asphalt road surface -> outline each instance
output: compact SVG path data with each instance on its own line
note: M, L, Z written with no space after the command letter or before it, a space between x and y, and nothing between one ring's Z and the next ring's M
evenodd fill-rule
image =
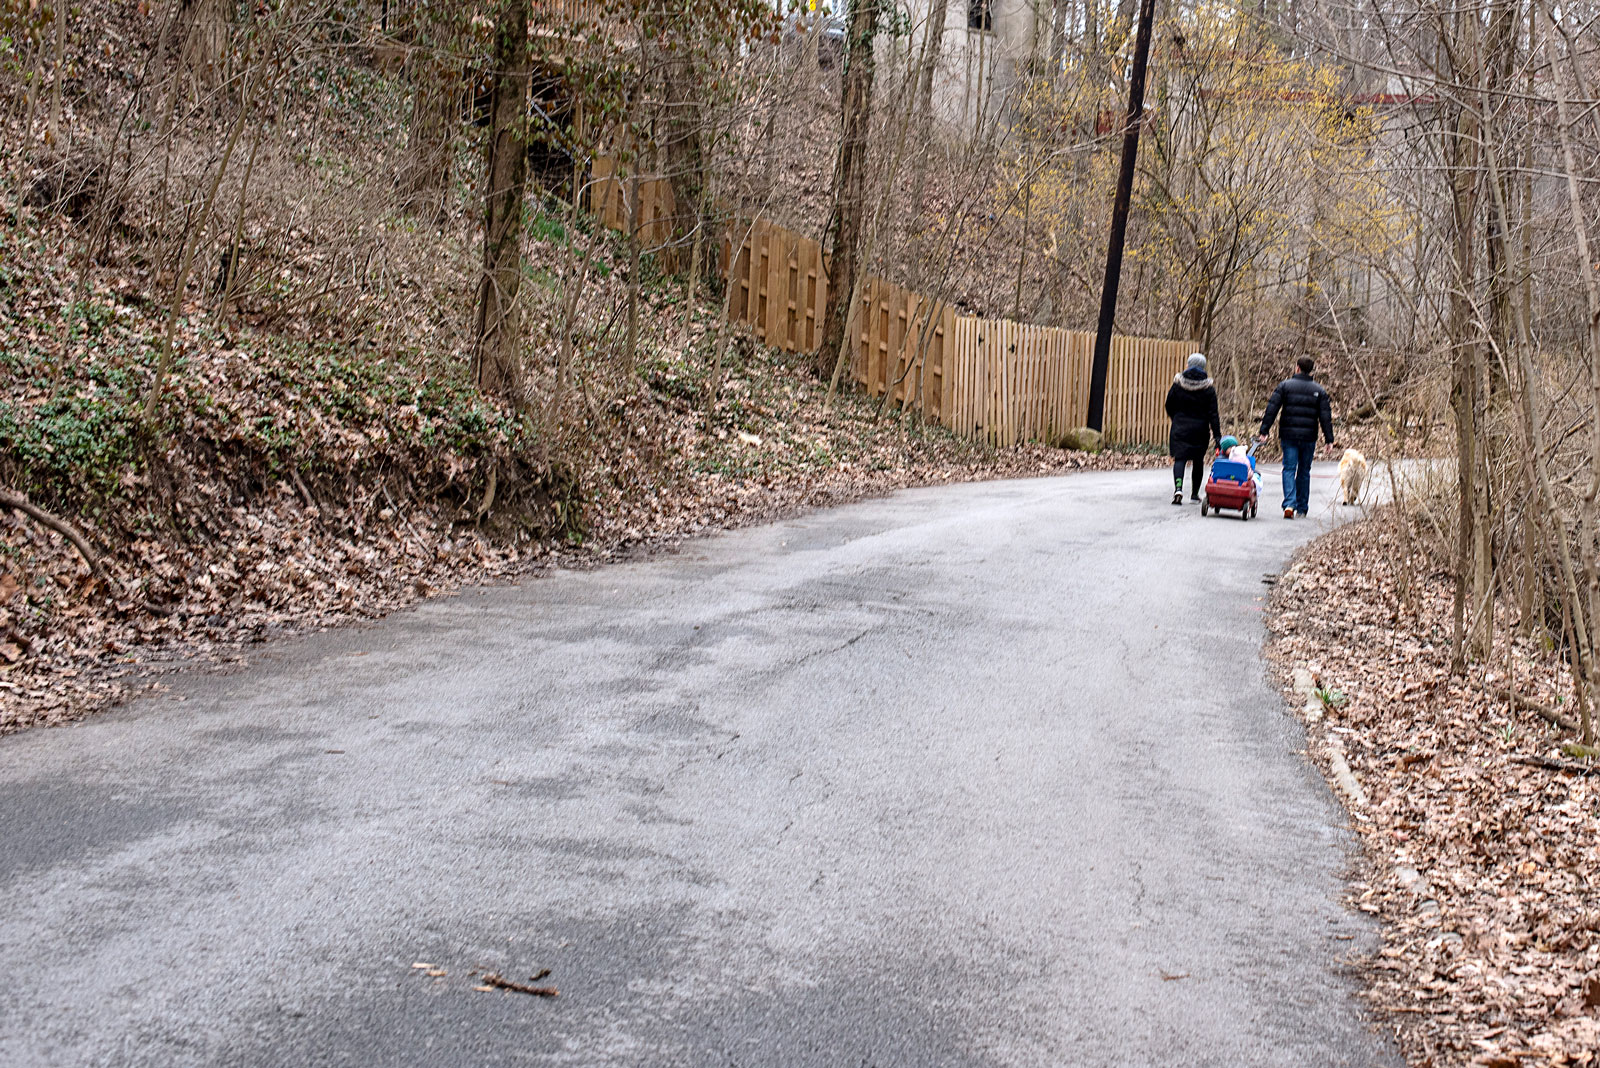
M1279 519L1270 471L1261 519L1201 518L1197 506L1173 507L1163 472L1100 474L922 490L707 539L660 558L437 599L377 625L280 643L233 676L188 672L163 694L78 725L0 739L0 1065L412 1065L913 1066L1390 1065L1399 1061L1362 1010L1346 963L1376 936L1339 902L1353 844L1330 792L1299 752L1303 734L1263 674L1263 578L1331 519L1332 466L1319 468L1311 521ZM484 971L525 983L546 968L556 999L479 988Z

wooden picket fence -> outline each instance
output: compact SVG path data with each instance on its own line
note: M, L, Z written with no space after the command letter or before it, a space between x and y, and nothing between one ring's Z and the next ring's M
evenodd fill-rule
M1058 442L1065 432L1086 423L1094 333L993 319L957 317L954 322L954 364L946 371L954 387L942 423L965 436L982 437L1002 447L1029 441ZM1120 336L1112 338L1104 413L1107 439L1119 444L1149 444L1165 441L1169 427L1164 407L1167 390L1194 346L1187 341Z
M869 276L852 320L852 377L874 398L889 394L894 406L914 410L962 435L1009 447L1028 440L1054 443L1086 421L1094 333L958 315L946 303ZM721 243L722 264L734 257L725 309L729 321L747 325L761 342L789 353L813 353L820 344L828 298L827 266L819 242L762 219L737 223ZM1104 414L1107 441L1117 444L1154 444L1167 440L1166 392L1194 346L1190 341L1118 336L1112 339ZM672 207L670 186L663 180L640 181L640 233L647 247L669 240ZM609 227L627 229L626 181L613 178L609 160L597 160L590 204Z
M1112 336L1104 416L1105 426L1114 442L1152 444L1167 442L1171 423L1165 413L1165 399L1175 376L1185 368L1188 355L1196 351L1193 341L1123 336ZM1094 334L1083 334L1087 348L1092 352ZM1086 373L1080 386L1086 402L1088 378Z
M949 371L954 387L946 426L965 436L983 437L1000 446L1028 440L1053 441L1065 430L1084 425L1087 409L1087 385L1094 336L1072 331L1001 320L961 317L955 322L955 363Z
M827 300L827 277L820 243L762 219L744 222L722 242L723 264L736 255L725 312L730 321L749 326L760 342L796 354L815 352L820 343ZM855 346L851 367L855 379L877 397L891 391L893 399L926 412L931 419L941 419L946 405L945 368L955 316L949 307L872 276L865 281L856 319ZM743 238L736 253L731 247L735 237Z

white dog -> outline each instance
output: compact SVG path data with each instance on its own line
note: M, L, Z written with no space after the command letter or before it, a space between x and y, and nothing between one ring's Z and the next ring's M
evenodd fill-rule
M1361 452L1353 448L1346 448L1339 462L1338 473L1343 505L1352 505L1356 503L1368 473L1369 465L1367 460Z

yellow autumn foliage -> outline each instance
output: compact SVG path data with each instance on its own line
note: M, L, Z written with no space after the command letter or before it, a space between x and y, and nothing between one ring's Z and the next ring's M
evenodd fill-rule
M1177 11L1159 24L1154 39L1124 275L1128 304L1119 310L1119 324L1212 344L1223 312L1269 293L1316 299L1320 264L1383 252L1408 239L1411 223L1387 193L1372 156L1382 132L1374 114L1348 91L1338 68L1283 50L1253 17L1231 4L1213 0ZM1061 74L1033 84L1022 101L1019 152L1001 180L1026 196L1010 195L1015 215L1027 210L1033 233L1043 234L1065 271L1097 283L1122 139L1126 90L1120 53L1072 58Z

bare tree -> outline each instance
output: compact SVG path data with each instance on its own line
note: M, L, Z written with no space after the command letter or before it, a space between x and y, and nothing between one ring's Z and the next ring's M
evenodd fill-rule
M498 0L495 22L485 176L483 265L477 297L475 379L482 390L522 402L522 331L518 303L522 279L523 212L527 181L527 106L531 75L528 39L529 0Z
M835 194L829 246L831 254L826 322L817 360L820 373L828 374L841 359L847 343L847 326L852 312L851 297L856 287L865 211L865 192L875 66L874 52L881 13L881 0L852 0L847 26L846 66L842 80L842 128L835 180Z

